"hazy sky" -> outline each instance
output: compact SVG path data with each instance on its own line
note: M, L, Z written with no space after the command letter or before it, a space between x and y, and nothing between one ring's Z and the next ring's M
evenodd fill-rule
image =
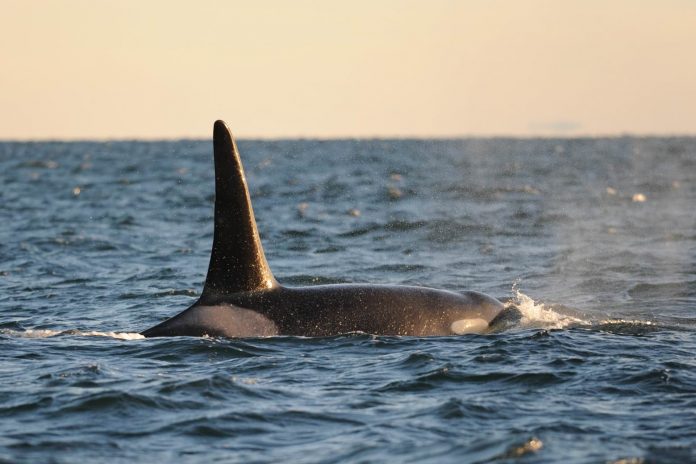
M55 138L209 137L214 119L225 118L238 137L334 136L553 135L634 133L639 134L696 133L696 1L692 0L507 0L388 0L312 1L303 0L197 1L0 0L0 139Z

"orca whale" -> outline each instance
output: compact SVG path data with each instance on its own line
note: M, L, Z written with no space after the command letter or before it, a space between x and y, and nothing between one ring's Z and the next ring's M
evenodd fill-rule
M179 314L143 332L144 337L183 336L253 337L280 335L309 336L328 336L351 332L362 332L381 335L428 336L484 332L505 307L500 301L484 294L470 291L458 292L414 286L355 284L322 285L303 287L285 287L276 281L266 260L258 232L243 167L233 136L224 121L215 121L214 128L215 199L213 244L207 276L201 296L193 305Z

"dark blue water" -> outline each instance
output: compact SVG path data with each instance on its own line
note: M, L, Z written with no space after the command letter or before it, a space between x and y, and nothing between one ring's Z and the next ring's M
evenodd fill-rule
M488 334L424 338L350 334L327 338L282 337L236 340L205 338L139 339L137 333L184 309L196 299L204 278L212 239L213 169L210 141L79 143L0 143L0 462L578 462L695 462L696 453L696 138L618 138L561 140L486 140L242 141L240 145L268 261L283 284L362 282L424 285L455 290L472 289L513 300L509 316Z

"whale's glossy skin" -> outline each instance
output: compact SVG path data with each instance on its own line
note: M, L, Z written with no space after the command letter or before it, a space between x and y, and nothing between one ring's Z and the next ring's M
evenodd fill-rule
M279 286L269 290L231 295L216 302L199 302L180 314L143 333L146 337L180 335L242 337L280 335L325 336L357 331L376 334L428 336L483 331L502 309L502 304L489 296L475 292L457 293L421 287L347 284L289 288Z
M503 310L503 303L489 296L475 292L454 292L423 287L358 284L324 285L305 287L284 287L275 280L266 261L258 233L242 165L233 137L224 122L216 121L214 128L214 144L216 179L215 222L213 246L208 273L202 295L196 303L181 313L141 333L146 337L169 336L202 336L247 337L280 335L327 336L356 331L386 335L446 335L485 331L488 326Z

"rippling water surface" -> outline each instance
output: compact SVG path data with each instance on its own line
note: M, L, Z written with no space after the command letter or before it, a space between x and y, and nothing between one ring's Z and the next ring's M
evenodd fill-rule
M240 145L267 257L279 281L288 285L346 282L373 282L478 290L510 301L506 316L489 334L424 338L349 334L327 338L280 337L236 340L201 338L142 339L137 333L184 309L195 300L203 282L212 240L213 169L210 141L78 143L0 143L0 462L278 462L695 462L696 452L696 138L617 138L607 139L539 140L474 139L438 140L241 141Z

